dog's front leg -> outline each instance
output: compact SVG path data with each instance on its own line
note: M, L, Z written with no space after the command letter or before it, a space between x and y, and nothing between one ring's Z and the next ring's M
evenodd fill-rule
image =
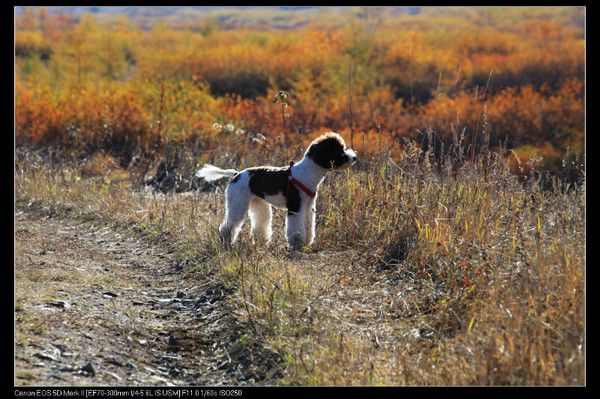
M292 250L297 250L301 248L305 245L307 241L306 218L306 214L307 210L303 208L296 212L290 212L289 210L286 219L286 233L287 241Z
M307 241L307 245L311 245L314 241L316 233L315 234L316 228L316 195L310 202L306 214L306 219Z

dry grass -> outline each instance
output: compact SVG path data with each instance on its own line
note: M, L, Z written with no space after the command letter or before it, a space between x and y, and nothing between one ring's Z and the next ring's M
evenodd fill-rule
M218 266L219 278L234 289L239 316L248 323L241 342L260 342L282 355L283 362L268 369L270 374L280 373L279 383L295 385L506 385L580 385L585 383L584 302L584 211L585 195L583 186L563 187L559 181L544 191L535 176L523 182L511 174L494 154L482 154L476 163L458 163L458 155L436 164L414 144L408 144L401 157L392 159L382 150L376 158L366 159L355 169L329 175L319 195L316 245L291 255L285 248L282 213L275 213L275 240L269 248L251 246L245 228L241 245L226 253L217 244L217 227L224 212L222 192L152 196L131 190L128 180L107 183L83 176L77 167L49 165L29 155L19 156L15 178L17 201L40 202L59 211L68 208L86 218L109 218L133 224L151 239L169 233L178 254L188 260L186 271L192 279L196 269ZM448 154L460 152L459 147L448 150Z

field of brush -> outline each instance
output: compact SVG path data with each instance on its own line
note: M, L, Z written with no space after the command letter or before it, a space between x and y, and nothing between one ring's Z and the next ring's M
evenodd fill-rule
M219 333L204 340L220 339L218 360L211 345L191 344L205 324L182 327L196 313L161 314L161 325L178 341L180 361L187 372L156 371L158 378L195 383L204 370L187 359L203 356L225 383L302 385L585 385L585 202L582 8L548 8L414 9L408 14L360 8L316 16L308 11L228 14L223 10L177 18L71 15L31 9L17 16L16 55L16 144L15 191L20 235L35 234L38 224L111 226L108 231L130 230L157 254L134 272L143 280L163 248L179 267L164 285L188 299L191 284L219 286L223 297L211 304L230 317ZM226 251L219 244L217 230L224 213L224 181L210 186L193 175L204 162L237 169L264 164L284 165L300 158L309 140L328 130L339 131L360 156L353 168L328 174L318 193L316 243L295 253L286 249L283 212L274 212L274 240L269 247L252 245L246 224L238 245ZM97 286L98 279L67 277L37 260L23 239L21 260L16 265L16 315L17 383L38 384L45 368L28 363L28 347L54 333L37 312L39 303L53 302L74 287ZM123 280L101 278L102 293L124 288L147 290L124 268ZM162 341L143 336L147 353ZM110 368L118 379L128 378L128 371ZM53 314L59 322L77 307ZM102 238L115 245L119 240L111 233ZM153 382L143 375L130 384ZM82 359L97 359L98 353L82 354ZM103 368L90 360L99 377ZM34 286L38 295L26 295Z

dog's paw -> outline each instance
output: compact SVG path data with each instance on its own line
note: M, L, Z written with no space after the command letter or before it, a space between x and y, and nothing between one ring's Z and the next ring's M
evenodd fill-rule
M294 250L288 247L288 251L283 255L284 258L288 260L296 260L300 258L301 258L302 252L298 251L299 250Z
M290 250L295 251L300 250L305 245L305 241L303 237L299 234L293 234L288 240L288 245L290 249Z

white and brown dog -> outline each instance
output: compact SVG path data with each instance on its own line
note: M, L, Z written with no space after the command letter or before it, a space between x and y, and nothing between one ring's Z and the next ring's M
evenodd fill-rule
M343 139L338 133L329 132L315 139L309 146L300 162L286 167L273 167L269 166L253 167L240 171L229 169L225 170L208 164L196 172L196 176L203 178L209 182L225 177L232 178L226 189L226 211L224 219L219 228L219 232L222 242L227 246L236 241L247 212L251 221L251 236L269 241L272 234L271 226L272 218L271 205L277 208L287 209L286 228L287 241L292 249L298 249L305 245L311 245L315 239L316 200L318 188L328 171L349 167L356 161L356 154L352 149L348 149Z

